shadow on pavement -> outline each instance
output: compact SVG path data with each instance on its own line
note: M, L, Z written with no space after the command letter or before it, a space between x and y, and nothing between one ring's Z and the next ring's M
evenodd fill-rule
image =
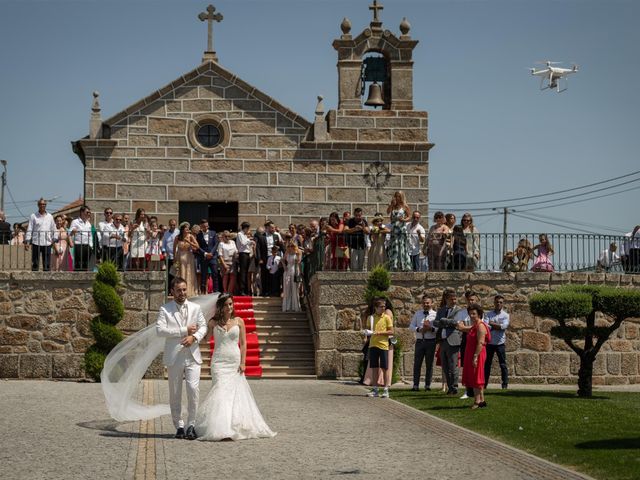
M118 426L132 422L118 422L112 419L107 419L105 420L98 420L86 422L81 422L76 424L78 427L101 431L100 436L109 437L149 438L173 438L173 435L169 434L142 434L138 432L127 432L118 430Z
M583 442L575 444L575 447L579 449L599 449L606 450L629 449L640 449L640 437L633 438L620 438L597 440Z

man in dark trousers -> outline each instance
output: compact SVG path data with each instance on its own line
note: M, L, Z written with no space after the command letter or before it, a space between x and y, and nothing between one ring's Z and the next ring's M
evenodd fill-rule
M275 227L272 221L268 220L264 225L264 232L258 233L257 231L255 236L256 246L256 260L260 268L261 284L261 296L265 297L271 295L272 289L269 272L267 265L268 258L271 254L273 246L278 246L281 250L282 246L282 241L280 235L275 231Z
M201 278L200 292L207 294L207 283L209 274L212 278L214 292L219 291L218 284L218 239L215 230L209 228L208 220L203 218L200 222L201 231L197 235L196 239L199 245L198 260L200 266Z
M457 395L458 391L458 356L460 349L462 334L456 327L459 321L463 320L460 315L461 309L457 304L457 298L455 290L448 287L445 291L445 299L446 305L438 310L433 325L437 328L436 337L440 339L442 369L448 388L447 395Z

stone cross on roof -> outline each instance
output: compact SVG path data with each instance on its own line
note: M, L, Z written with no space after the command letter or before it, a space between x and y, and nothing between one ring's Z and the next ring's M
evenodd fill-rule
M218 59L216 53L213 48L213 21L220 22L223 20L223 15L220 13L214 13L216 10L214 6L210 4L206 9L207 13L203 12L198 15L199 20L208 22L208 46L203 58L203 62L208 60L212 60L217 62Z
M369 9L373 11L373 23L380 23L380 21L378 15L378 10L383 10L384 8L382 4L378 5L378 4L377 0L373 0L373 4L369 6Z

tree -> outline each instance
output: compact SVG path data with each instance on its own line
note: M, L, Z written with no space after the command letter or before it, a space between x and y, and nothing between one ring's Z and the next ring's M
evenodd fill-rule
M547 317L557 320L560 324L551 328L551 334L563 340L580 357L580 366L578 374L578 396L583 397L592 397L592 386L593 364L600 349L626 318L640 317L640 291L613 287L578 285L567 285L553 292L538 293L532 296L529 301L530 310L534 315ZM596 325L596 318L598 311L604 315L604 325ZM583 316L585 320L577 320Z
M100 375L107 355L123 338L123 334L115 326L124 317L124 305L116 290L120 283L120 279L114 263L104 262L99 267L93 285L93 298L99 313L91 322L91 330L96 341L85 353L85 372L96 381L100 382Z

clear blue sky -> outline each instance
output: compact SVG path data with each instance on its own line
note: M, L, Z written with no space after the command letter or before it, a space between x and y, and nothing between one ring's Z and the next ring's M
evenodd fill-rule
M414 90L415 108L430 112L429 139L436 143L430 158L430 187L431 213L442 206L448 212L453 202L467 204L482 232L502 231L502 217L482 208L510 206L557 198L548 197L519 202L478 203L569 189L640 170L637 151L640 104L639 80L640 1L524 1L386 0L381 16L385 28L396 32L404 15L412 25L411 35L420 42L415 51ZM81 161L71 152L70 142L87 135L92 90L99 90L105 119L198 65L206 45L206 26L195 18L209 1L70 1L0 1L0 158L8 160L8 184L19 209L26 215L34 210L37 197L55 198L54 208L78 198L83 190ZM226 18L215 26L215 45L222 65L311 120L317 94L324 94L326 109L335 108L337 100L336 54L330 43L339 36L341 19L348 16L357 35L370 21L369 0L218 0L212 2ZM556 226L510 215L510 232L567 231L576 229L607 233L624 233L640 222L638 209L639 189L586 202L550 208L543 205L522 206L515 209L563 226ZM579 63L581 71L570 78L568 91L560 94L539 91L539 82L526 71L539 59ZM629 184L590 195L603 195L640 186L640 174L618 180ZM23 219L8 194L4 199L10 222ZM560 203L583 199L589 195L555 202ZM610 187L616 181L592 188Z

